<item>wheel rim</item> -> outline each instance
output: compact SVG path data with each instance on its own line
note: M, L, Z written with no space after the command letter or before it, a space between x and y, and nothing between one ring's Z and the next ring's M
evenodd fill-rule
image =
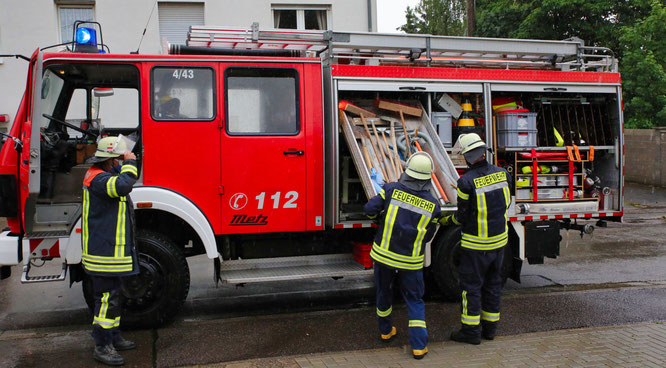
M164 266L153 256L143 253L139 253L138 261L140 273L129 277L123 278L123 293L125 297L125 307L130 310L137 312L152 309L165 294L166 276L168 273Z

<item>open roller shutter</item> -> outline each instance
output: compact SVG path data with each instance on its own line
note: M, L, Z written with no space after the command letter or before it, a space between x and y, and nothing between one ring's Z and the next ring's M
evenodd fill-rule
M186 44L188 30L191 25L204 25L204 5L195 3L159 3L158 11L159 17L160 38L166 38L172 44Z

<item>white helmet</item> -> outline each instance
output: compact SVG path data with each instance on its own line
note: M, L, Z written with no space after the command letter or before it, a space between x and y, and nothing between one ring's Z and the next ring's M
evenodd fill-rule
M485 142L481 139L479 135L475 133L469 133L467 134L461 134L459 137L459 141L461 148L460 152L465 158L468 163L474 163L478 161L485 154L486 150L486 146Z
M428 153L422 151L413 153L407 161L407 168L404 172L410 177L421 180L430 180L433 170L433 164L432 159Z

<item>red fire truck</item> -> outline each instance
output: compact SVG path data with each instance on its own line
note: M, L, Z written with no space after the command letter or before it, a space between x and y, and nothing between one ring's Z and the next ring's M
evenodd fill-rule
M22 282L64 281L69 272L70 283L82 281L84 296L91 301L91 287L81 267L81 201L83 177L100 136L122 134L134 139L141 175L131 195L135 206L141 275L124 280L126 322L156 326L174 316L188 294L190 276L186 257L207 254L215 280L233 284L320 277L335 278L370 273L366 252L376 226L363 215L362 206L376 191L374 174L385 168L387 179L396 176L409 148L395 136L424 134L423 147L435 158L444 214L455 210L456 180L465 167L451 146L457 134L472 130L484 136L490 150L487 159L510 170L515 179L509 216L511 244L506 249L504 276L519 280L521 262L539 263L559 255L560 228L591 232L593 222L621 221L624 172L622 93L616 61L608 49L585 46L581 40L551 41L311 31L260 30L256 27L245 29L214 27L191 27L187 45L173 46L162 55L115 54L89 37L62 50L36 50L30 59L24 95L0 155L0 214L10 225L0 233L0 277L8 278L13 266L23 264ZM460 239L460 229L441 227L425 252L430 285L452 299L457 297L456 252ZM352 111L340 110L341 102L370 112L378 126L372 139ZM420 109L412 116L376 108L377 100L395 102ZM34 266L48 260L62 265L55 274L36 275ZM388 152L401 146L390 173L387 156L373 149L384 143ZM455 124L464 118L473 124Z

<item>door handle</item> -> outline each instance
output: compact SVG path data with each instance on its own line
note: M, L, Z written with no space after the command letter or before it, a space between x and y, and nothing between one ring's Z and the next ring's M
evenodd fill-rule
M398 88L401 90L408 90L412 91L419 90L426 90L426 88L425 87L417 86L402 86Z
M302 150L288 150L283 152L284 155L296 155L300 156L304 155L304 151Z

